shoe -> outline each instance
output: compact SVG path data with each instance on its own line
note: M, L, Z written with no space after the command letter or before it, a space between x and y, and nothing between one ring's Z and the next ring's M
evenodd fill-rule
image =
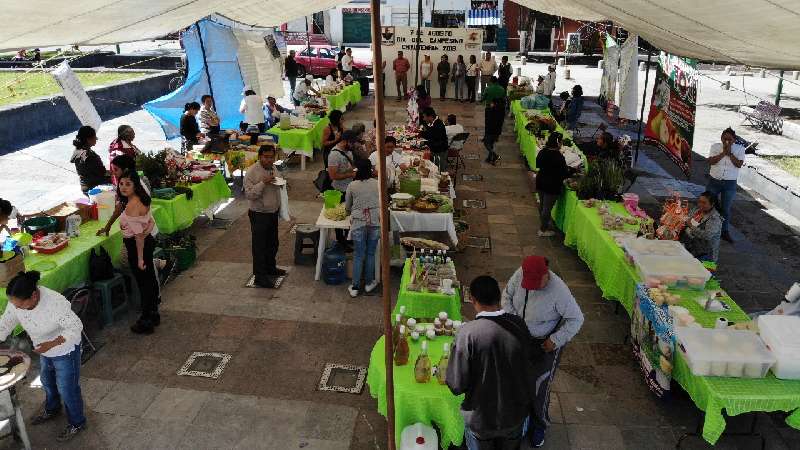
M370 293L374 291L378 285L380 283L376 280L373 281L365 286L365 291L366 293Z
M358 288L353 286L354 285L350 285L348 288L349 295L353 298L357 297L359 294L359 290Z
M721 235L721 239L727 241L725 242L733 243L734 241L732 237L728 231L723 231Z
M496 164L501 158L499 154L495 153L494 152L493 163L494 164Z
M278 268L268 272L268 275L277 277L281 277L286 276L287 272L286 270Z
M149 320L144 320L140 319L130 328L132 332L136 334L149 335L154 333L154 327L153 323Z
M545 430L543 429L534 428L531 432L529 436L530 436L530 444L532 448L540 448L544 445L545 441Z
M61 414L61 409L55 411L49 412L45 409L42 413L33 418L31 422L32 425L39 425L51 420Z
M154 327L158 327L160 324L160 313L150 314L150 322L152 323Z
M551 230L544 231L540 230L536 234L540 237L550 237L555 236L555 232Z
M259 288L272 289L274 288L275 280L269 277L267 277L264 279L256 278L254 281L254 286Z
M71 425L67 425L66 428L55 438L59 442L66 442L74 438L78 434L83 431L87 428L86 424L78 427Z

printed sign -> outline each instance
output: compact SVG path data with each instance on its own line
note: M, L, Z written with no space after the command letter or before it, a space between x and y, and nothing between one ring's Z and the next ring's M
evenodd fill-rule
M468 67L470 55L475 55L476 61L480 61L483 38L483 30L471 28L437 28L421 27L417 37L417 27L396 27L382 27L382 51L386 64L385 80L387 96L394 94L395 79L393 69L393 62L400 50L412 66L408 73L408 87L412 88L415 81L420 85L422 80L418 73L420 63L425 59L425 55L430 56L433 67L430 77L432 89L438 98L439 88L437 73L437 66L443 55L447 55L450 66L456 62L459 55L463 57L465 63ZM446 83L446 97L453 98L455 93L455 85L449 76ZM417 50L419 50L419 60L417 60ZM466 86L461 87L466 94Z
M663 151L688 175L690 169L695 117L698 74L695 61L682 58L662 52L659 58L659 64L657 68L651 105L644 137L646 143L654 145Z
M674 345L671 333L671 320L665 310L655 305L646 293L648 289L640 283L637 287L637 298L631 320L631 339L634 356L639 362L646 383L652 392L659 398L664 398L668 396L670 389Z

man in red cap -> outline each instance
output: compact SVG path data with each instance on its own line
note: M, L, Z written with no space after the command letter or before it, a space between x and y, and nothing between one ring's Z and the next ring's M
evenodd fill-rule
M545 432L550 423L549 413L550 387L560 360L561 350L578 332L583 324L584 318L579 306L565 283L549 269L548 259L541 256L527 256L520 267L510 278L502 295L501 304L504 311L521 317L525 322L533 339L531 350L534 354L533 380L532 380L535 397L529 428L529 439L533 448L538 448L544 445Z

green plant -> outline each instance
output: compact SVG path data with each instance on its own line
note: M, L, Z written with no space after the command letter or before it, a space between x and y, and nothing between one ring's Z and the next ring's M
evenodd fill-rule
M153 154L140 153L136 158L136 165L137 169L143 172L150 182L152 187L157 188L161 187L167 174L165 159L166 159L166 151L163 151Z
M585 199L594 198L604 200L611 200L616 199L624 182L624 170L621 164L614 159L600 158L591 163L587 172L578 182L576 193L580 199Z

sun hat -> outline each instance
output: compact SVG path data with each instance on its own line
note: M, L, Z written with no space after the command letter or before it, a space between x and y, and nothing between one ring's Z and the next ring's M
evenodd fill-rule
M542 288L542 278L549 271L546 259L543 256L533 256L529 256L524 259L522 265L522 271L523 277L521 285L524 289L533 290Z

